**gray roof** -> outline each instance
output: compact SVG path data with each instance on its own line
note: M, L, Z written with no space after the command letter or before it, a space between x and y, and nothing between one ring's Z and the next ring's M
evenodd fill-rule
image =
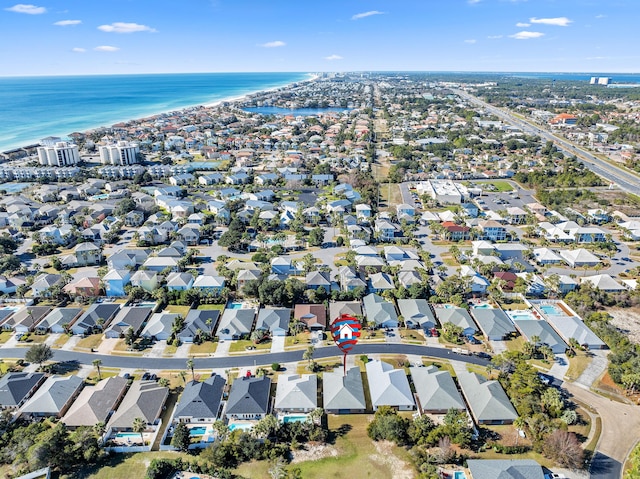
M82 312L82 308L55 308L39 323L37 327L43 329L48 329L55 325L60 324L60 325L68 323L70 324L74 318L75 318Z
M360 369L355 366L347 370L346 376L344 376L342 368L329 372L323 373L323 388L324 408L328 410L353 409L366 409L366 405L362 378Z
M518 417L517 413L499 382L495 380L487 380L475 373L467 372L460 372L457 376L460 385L466 400L474 417L477 422L490 421L513 421Z
M374 360L366 363L366 368L372 404L374 408L382 405L397 406L409 406L413 407L415 404L406 374L403 369L396 369L388 363L378 360Z
M384 300L383 298L376 294L369 294L363 298L363 302L367 320L369 322L374 322L378 325L382 324L387 321L398 321L396 310L393 304Z
M544 479L544 473L542 467L534 460L529 459L499 460L474 460L468 459L467 464L473 479Z
M260 308L255 328L258 329L268 330L272 332L277 329L282 329L287 331L291 315L291 310L287 308Z
M572 338L576 339L580 345L587 345L592 349L598 349L606 344L590 329L586 326L580 318L574 316L560 315L547 315L547 321L561 336L567 342Z
M42 386L25 404L22 408L22 413L33 414L48 414L55 415L59 414L69 400L84 383L83 379L77 376L70 376L64 377L55 375L48 378Z
M138 417L142 418L149 424L154 423L156 419L160 417L167 397L169 393L169 389L159 385L154 381L133 381L127 393L122 402L107 424L107 428L131 428L134 419Z
M251 332L256 311L252 308L244 308L240 309L225 309L222 316L218 329L218 334L227 330L230 334L235 335L247 334Z
M185 325L183 329L179 334L180 337L186 337L188 336L195 337L198 329L202 330L204 332L215 331L219 321L220 315L220 310L190 310L185 319ZM210 318L212 324L208 325L207 322Z
M451 408L459 410L467 410L464 402L455 384L451 375L448 371L439 369L435 366L427 367L411 367L410 370L414 385L423 411L446 411Z
M31 329L31 326L34 326L50 312L52 308L47 306L27 306L14 313L3 325L4 328L10 326L14 327L20 324L23 324Z
M147 320L153 309L152 307L127 306L129 307L122 307L121 309L111 323L107 331L114 331L120 334L125 334L128 329L132 328L134 332L138 332L143 323Z
M464 329L470 328L477 332L477 327L466 309L457 307L441 308L434 308L435 313L441 324L449 322Z
M128 380L120 376L115 376L109 378L103 379L94 386L85 387L64 416L62 421L65 425L73 427L86 426L92 426L100 422L106 422L109 415L115 408L118 401L122 396L128 384Z
M513 323L502 309L492 308L471 308L471 314L486 337L504 337L517 331Z
M313 374L304 375L290 374L278 376L278 378L275 401L275 409L280 410L303 409L315 409L317 406L317 375Z
M174 418L217 418L222 397L223 389L226 383L225 379L219 375L214 374L209 378L207 378L204 382L192 381L186 384L184 391L176 407Z
M74 327L78 327L86 329L92 328L96 326L99 319L105 320L103 327L107 326L109 322L120 308L121 305L116 303L95 303L78 319L74 325Z
M254 414L264 414L268 413L271 379L265 375L261 377L241 377L236 379L233 383L227 402L226 414L231 415Z
M517 319L513 322L529 342L533 336L538 336L541 343L546 344L552 349L554 353L564 353L567 346L561 338L549 324L544 320Z
M0 378L0 406L5 407L14 407L20 404L35 386L44 378L44 374L40 373L10 372Z
M144 328L141 334L141 336L149 338L154 337L162 333L171 334L172 326L174 319L181 315L174 313L162 312L153 314Z
M431 328L436 326L436 322L435 317L428 302L424 299L398 299L398 308L406 323L412 322L414 325L418 325L424 328Z
M329 303L329 323L331 323L337 318L343 314L348 314L354 316L362 316L362 307L359 301L337 301Z

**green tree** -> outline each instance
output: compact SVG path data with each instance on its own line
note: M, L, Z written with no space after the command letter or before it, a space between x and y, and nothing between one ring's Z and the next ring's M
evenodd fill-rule
M133 419L132 426L132 431L136 433L139 433L141 438L141 442L143 446L145 445L143 433L146 429L147 425L146 421L143 418L137 417Z
M101 380L101 371L100 367L102 363L102 360L98 359L96 359L92 361L94 368L96 368L98 375L98 379Z
M191 370L192 376L192 380L195 382L194 362L193 358L189 358L186 363L188 369L189 368Z
M182 452L187 452L190 444L190 439L189 430L185 423L180 422L176 426L174 430L173 436L171 440L171 445L177 449Z
M312 362L314 356L315 350L314 346L309 346L303 354L303 360L307 360L308 362L308 366L307 366L310 371L311 368L311 360Z
M42 343L43 344L36 344L30 347L25 354L25 358L28 362L33 363L37 363L41 369L43 364L53 358L54 354L50 346L46 344Z

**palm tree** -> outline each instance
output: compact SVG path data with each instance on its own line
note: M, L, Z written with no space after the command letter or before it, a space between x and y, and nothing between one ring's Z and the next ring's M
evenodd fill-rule
M192 374L192 378L195 383L194 363L194 362L193 358L191 358L187 360L187 367L191 370Z
M99 359L96 359L92 361L93 366L96 368L98 375L98 379L101 380L101 372L100 367L102 363L103 362Z
M310 369L311 365L311 361L312 361L315 350L314 346L309 346L303 355L303 360L307 360L308 362L308 369Z
M144 447L144 440L143 433L147 426L146 422L143 418L137 417L133 419L132 428L133 432L139 433L141 438L141 442Z
M96 423L93 427L93 431L96 436L101 437L105 434L106 430L106 426L104 422L100 422Z

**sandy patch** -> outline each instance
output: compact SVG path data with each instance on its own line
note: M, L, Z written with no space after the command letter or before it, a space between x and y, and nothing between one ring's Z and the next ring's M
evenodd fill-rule
M640 308L611 308L606 311L612 316L611 323L619 329L627 334L630 340L635 343L640 344Z
M393 471L393 479L413 479L415 476L413 469L409 464L395 456L392 451L394 444L388 441L376 441L374 443L377 453L370 456L370 459L379 464L388 466L391 471Z
M302 449L296 450L292 452L292 463L297 463L317 460L329 457L337 457L339 453L337 448L331 445L325 445L321 444L313 445L308 444Z

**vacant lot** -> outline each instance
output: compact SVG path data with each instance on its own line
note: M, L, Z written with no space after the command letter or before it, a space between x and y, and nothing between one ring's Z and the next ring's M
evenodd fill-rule
M636 343L640 343L640 308L635 307L633 308L611 308L606 311L612 316L611 322L619 329L627 334L630 340Z

